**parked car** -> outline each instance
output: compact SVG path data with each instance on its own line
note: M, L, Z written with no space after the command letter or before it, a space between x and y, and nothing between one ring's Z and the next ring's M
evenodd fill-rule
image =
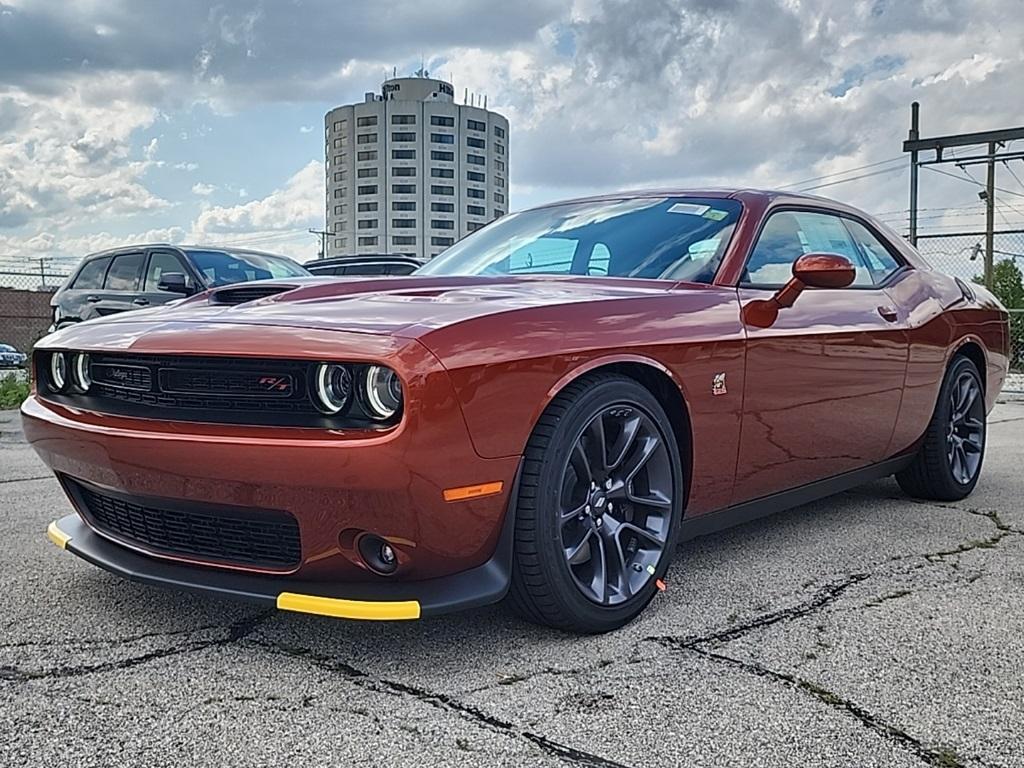
M263 279L308 276L308 272L296 262L283 256L235 248L156 244L130 246L92 254L85 257L61 289L52 296L53 330L82 321L135 309L162 304L218 286Z
M12 368L21 367L27 362L27 355L20 352L13 346L6 344L0 343L0 368Z
M426 261L411 256L383 254L335 257L310 261L302 265L314 275L359 276L385 276L408 275L423 265Z
M361 619L408 619L495 602L506 596L526 618L568 630L599 633L628 623L659 593L678 541L895 474L901 488L913 497L951 502L971 494L982 470L987 420L1008 372L1008 313L988 291L932 270L915 250L875 218L838 202L783 192L702 190L622 193L549 205L507 216L460 241L411 277L380 282L269 282L279 291L272 301L245 301L245 288L227 286L140 319L112 318L52 334L36 350L37 393L23 404L24 434L59 478L77 511L49 526L51 540L97 566L142 581L255 600L285 610Z

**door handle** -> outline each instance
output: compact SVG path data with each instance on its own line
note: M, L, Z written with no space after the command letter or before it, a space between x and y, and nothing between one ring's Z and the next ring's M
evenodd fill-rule
M889 306L878 306L877 310L880 316L888 322L896 322L898 318L897 310L893 307Z
M146 306L150 304L149 300L143 297L138 297L131 302L135 305L142 306Z
M100 301L101 301L100 296L91 295L86 297L86 301L90 303L96 303Z

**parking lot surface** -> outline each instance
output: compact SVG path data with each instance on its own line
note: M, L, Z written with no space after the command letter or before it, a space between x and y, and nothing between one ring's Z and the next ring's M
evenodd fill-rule
M631 626L601 637L574 637L522 623L501 607L410 623L355 623L276 612L134 584L103 572L50 545L44 534L46 523L70 510L57 484L23 441L16 412L0 412L0 562L4 584L0 630L0 766L157 766L344 765L715 766L1021 766L1024 754L1024 403L1005 403L992 412L983 478L973 496L958 504L919 503L903 497L893 480L884 481L681 546L666 589Z

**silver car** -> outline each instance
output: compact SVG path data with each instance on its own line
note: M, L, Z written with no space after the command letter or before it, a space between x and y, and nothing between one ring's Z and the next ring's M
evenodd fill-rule
M15 368L24 366L28 357L10 345L0 343L0 368Z

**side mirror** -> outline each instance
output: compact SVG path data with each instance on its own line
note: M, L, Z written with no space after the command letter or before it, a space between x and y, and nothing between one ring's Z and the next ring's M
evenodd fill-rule
M160 290L187 295L191 294L191 290L186 277L183 273L171 272L161 274L157 287Z
M743 320L748 325L765 328L770 327L777 318L779 309L791 307L806 287L823 288L843 288L849 286L856 278L856 270L847 258L838 254L826 253L808 253L798 258L794 263L792 269L792 278L769 299L751 301L743 307Z

